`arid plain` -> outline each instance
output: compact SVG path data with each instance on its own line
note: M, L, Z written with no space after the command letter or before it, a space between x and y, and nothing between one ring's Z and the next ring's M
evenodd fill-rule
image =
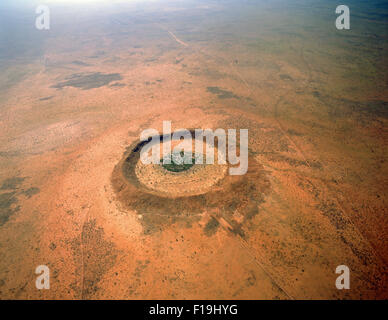
M337 30L334 26L336 1L220 1L121 3L78 6L52 5L50 30L39 31L34 28L35 8L3 7L0 69L0 299L379 299L388 298L387 134L387 6L355 3L352 11L351 30ZM214 178L215 184L208 183L213 173L205 172L193 178L182 175L168 197L146 192L126 183L122 173L123 162L144 129L153 128L161 131L164 120L171 120L173 128L249 129L249 170L245 176ZM47 264L51 273L50 290L37 290L35 267ZM338 265L347 265L351 272L351 290L338 290L335 285ZM194 195L179 197L173 195L183 188L197 190L197 185L207 190Z

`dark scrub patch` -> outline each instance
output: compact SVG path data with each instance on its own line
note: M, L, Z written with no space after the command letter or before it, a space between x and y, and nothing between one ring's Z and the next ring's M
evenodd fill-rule
M23 191L22 193L28 197L29 198L30 198L35 195L39 193L40 191L40 189L36 187L32 187L28 189Z
M285 162L291 166L294 167L305 166L310 167L314 169L322 169L322 164L319 162L314 160L310 160L308 161L291 158L283 155L281 154L275 153L267 156L267 157L270 161L277 162Z
M214 235L217 231L220 224L219 224L218 220L213 217L211 217L211 218L207 223L205 226L204 231L205 235L210 236Z
M4 225L15 212L19 211L20 207L19 206L15 206L18 202L17 198L15 196L16 192L9 192L11 193L6 193L0 194L0 226Z
M388 102L386 101L378 100L374 100L372 101L368 101L362 109L362 111L367 112L376 116L381 117L388 118Z
M25 179L26 178L20 177L14 177L12 178L11 178L4 180L0 189L3 190L13 190L18 189L21 184Z
M238 99L241 97L239 97L232 92L225 90L221 89L218 87L207 87L207 91L209 92L217 95L219 99L229 99L233 98Z
M369 119L379 117L384 118L388 118L388 102L383 100L371 100L363 102L350 100L345 98L336 98L326 94L320 93L314 90L313 94L327 109L329 117L334 120L352 117L356 117L359 121L363 122Z
M8 158L15 157L19 157L21 153L18 151L10 151L12 152L4 151L0 151L0 157Z
M84 73L74 74L69 77L64 81L57 84L51 87L54 88L61 89L65 87L71 87L80 88L83 90L87 90L104 86L109 84L114 81L122 80L121 74L115 73L109 74L105 74L98 72L93 73Z
M317 98L321 97L321 96L320 92L316 91L313 91L313 96Z
M123 83L119 83L117 82L112 84L111 83L110 87L125 87L125 84Z
M177 224L183 227L190 227L192 223L200 220L202 213L210 210L215 219L223 218L229 223L232 232L244 237L243 227L259 211L251 209L264 202L264 196L269 192L270 183L267 177L267 173L263 168L253 157L249 155L249 166L246 175L227 175L214 185L213 189L203 194L174 197L168 197L146 189L138 180L135 171L136 164L138 163L142 147L149 142L151 138L147 141L133 143L125 152L122 159L116 166L112 174L112 184L118 199L124 207L140 215L144 233L149 234L161 230L165 227L173 224ZM237 223L233 216L236 210L243 218L243 223ZM185 174L181 172L172 174ZM159 137L163 140L163 136ZM206 177L199 178L206 179Z
M55 96L47 96L49 97L44 97L39 99L39 101L46 101L51 99Z
M251 219L256 216L259 212L258 206L254 204L251 205L251 206L247 208L247 215L246 213L245 219L249 220L250 219Z
M142 274L142 273L147 267L150 262L149 260L143 261L138 260L137 263L137 264L134 275L138 278L141 278Z
M72 62L72 64L80 66L89 66L91 65L84 62L77 60L76 60Z
M246 286L252 286L256 284L256 278L255 274L253 270L252 269L249 273L249 275L247 279L246 280Z
M225 217L230 226L229 228L228 226L228 230L233 233L233 234L238 235L242 238L245 238L245 234L243 228L243 224L241 223L239 223L234 220L229 218L230 217ZM245 215L244 219L246 217Z
M290 76L286 74L281 74L279 75L282 80L291 81L293 81L293 78Z
M77 273L83 276L81 287L81 299L93 299L99 289L98 284L99 282L107 271L114 266L118 252L115 246L112 242L106 240L104 230L102 227L97 226L95 218L87 222L83 225L81 237L82 246L78 237L72 241L72 246L76 260L80 264Z
M316 207L321 211L324 216L328 218L331 224L337 231L342 241L345 245L349 246L353 253L359 260L365 266L373 264L373 253L369 250L368 246L362 245L362 238L355 238L352 236L354 233L354 226L347 216L340 210L338 208L336 204L332 201L326 200L328 201L323 201Z
M327 201L319 204L317 207L323 214L325 216L329 219L331 224L337 229L335 230L344 230L349 222L347 220L343 215L342 213L333 202Z
M287 132L289 135L296 136L303 136L303 134L298 132L299 131L297 131L293 129L288 129Z

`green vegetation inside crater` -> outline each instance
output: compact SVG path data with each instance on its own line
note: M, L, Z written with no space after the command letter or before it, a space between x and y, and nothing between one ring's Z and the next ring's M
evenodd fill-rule
M165 159L161 159L161 161L162 167L171 172L182 172L187 170L191 168L195 163L195 156L190 153L185 153L182 151L178 154L170 154L170 156ZM166 160L171 160L167 162Z

